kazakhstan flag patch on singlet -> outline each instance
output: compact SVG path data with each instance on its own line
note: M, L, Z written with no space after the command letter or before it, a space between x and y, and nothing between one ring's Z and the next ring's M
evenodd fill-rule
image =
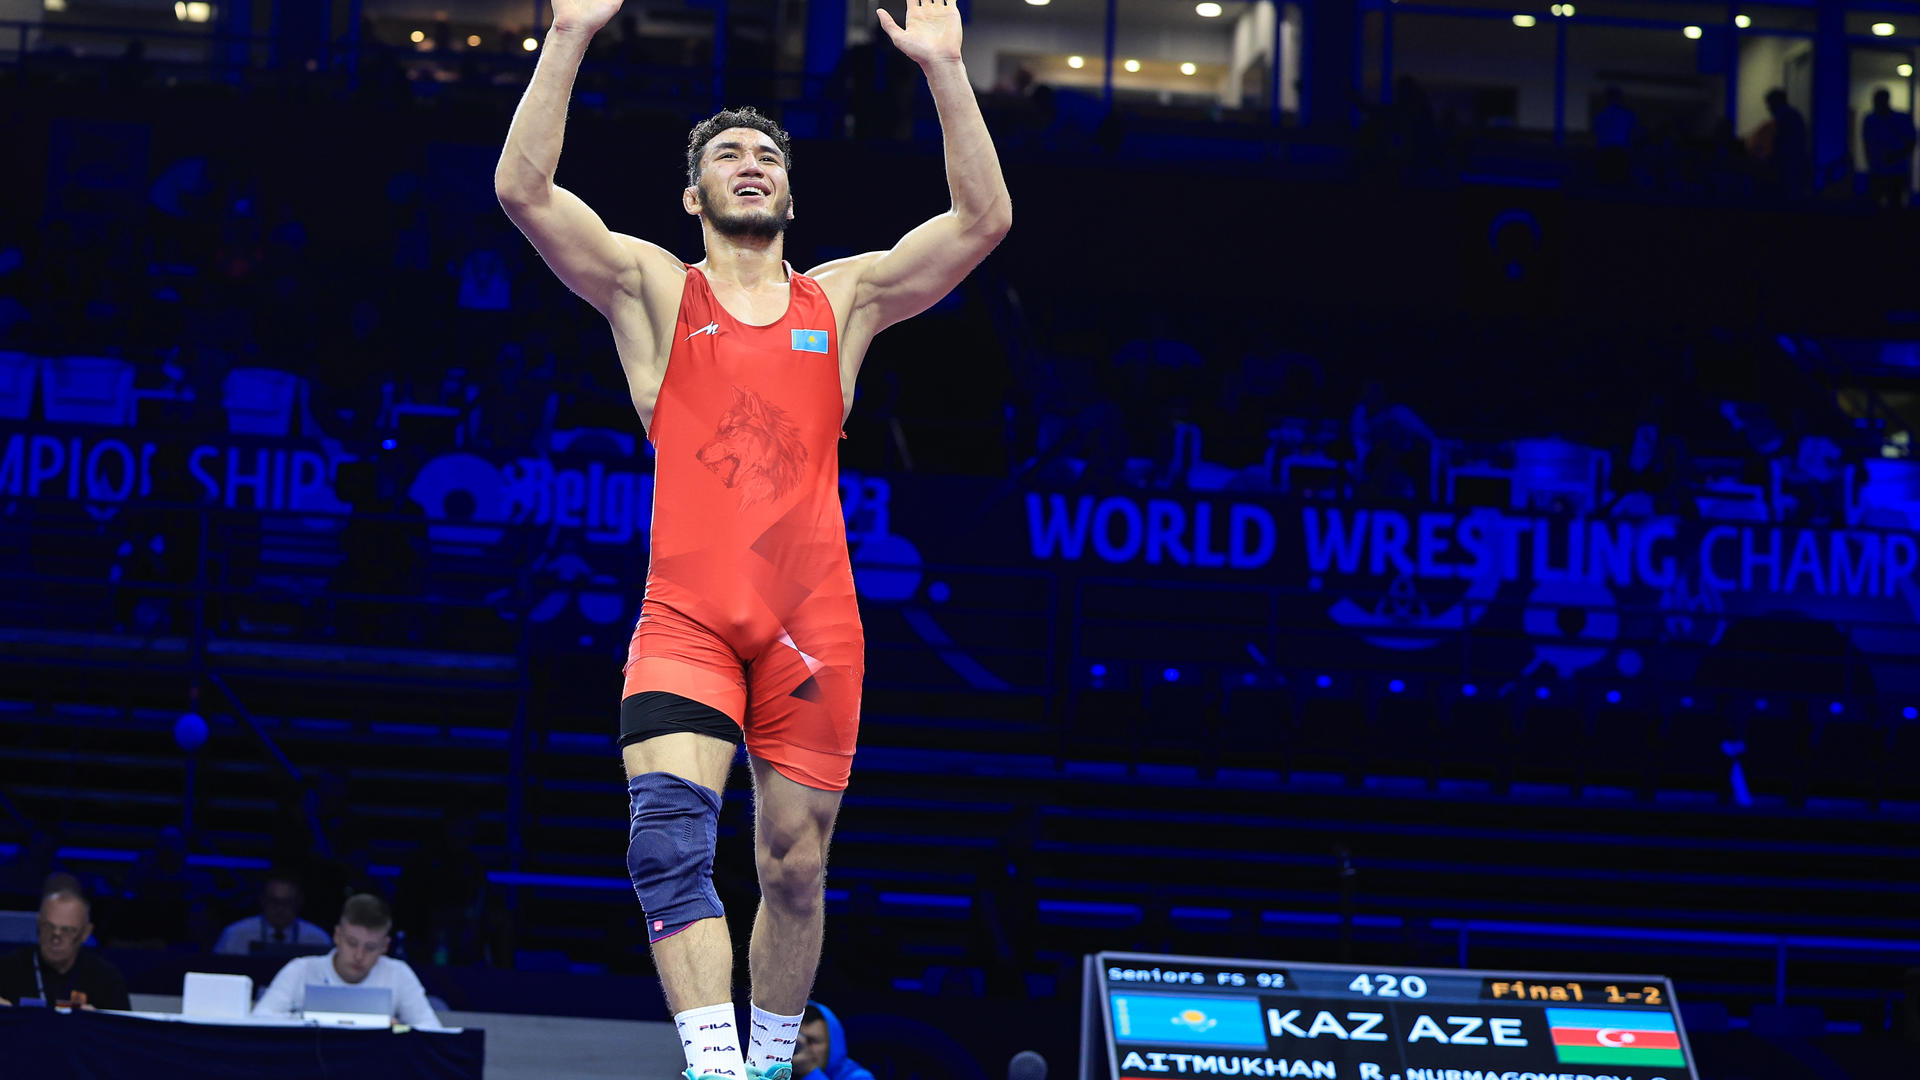
M792 350L824 354L828 352L829 334L824 330L796 329L791 330Z

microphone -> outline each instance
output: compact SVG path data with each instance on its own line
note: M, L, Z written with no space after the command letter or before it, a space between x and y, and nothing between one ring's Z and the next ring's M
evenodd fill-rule
M1007 1073L1008 1080L1046 1080L1048 1066L1044 1057L1038 1053L1030 1050L1020 1052L1011 1059Z

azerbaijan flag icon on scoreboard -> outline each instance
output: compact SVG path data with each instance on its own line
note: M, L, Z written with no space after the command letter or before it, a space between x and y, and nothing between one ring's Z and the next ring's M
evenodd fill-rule
M1564 1009L1548 1008L1546 1013L1558 1062L1563 1064L1673 1066L1684 1066L1685 1060L1674 1021L1669 1014L1620 1010Z
M1258 1000L1251 998L1133 994L1114 994L1112 1004L1115 1038L1121 1041L1194 1045L1207 1047L1265 1049L1267 1044Z

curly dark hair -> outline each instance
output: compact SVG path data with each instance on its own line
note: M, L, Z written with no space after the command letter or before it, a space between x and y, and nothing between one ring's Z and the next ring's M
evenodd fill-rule
M722 110L693 128L689 135L687 154L687 182L690 186L698 183L702 152L708 142L721 132L733 128L746 128L759 131L771 138L781 153L789 172L792 164L791 140L789 134L774 121L751 106L744 106L737 109Z

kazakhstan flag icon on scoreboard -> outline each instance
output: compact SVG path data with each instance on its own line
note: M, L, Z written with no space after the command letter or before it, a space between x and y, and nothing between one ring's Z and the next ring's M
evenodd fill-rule
M1111 998L1116 1041L1180 1044L1229 1048L1266 1049L1267 1043L1257 998L1198 996L1170 996L1143 994L1116 994Z

